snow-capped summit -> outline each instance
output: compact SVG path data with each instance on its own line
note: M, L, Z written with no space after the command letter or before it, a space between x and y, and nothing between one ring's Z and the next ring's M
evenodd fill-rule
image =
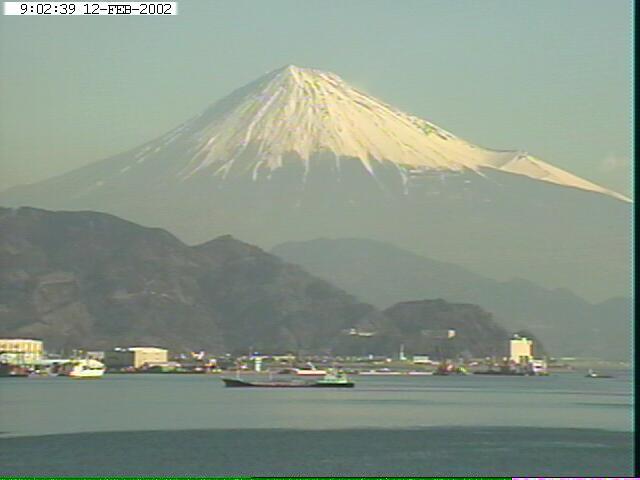
M458 171L469 170L481 173L483 169L494 169L571 187L602 193L626 200L623 196L539 160L525 152L491 150L473 145L430 122L403 112L352 87L337 75L319 70L290 65L269 73L218 102L199 116L187 122L160 140L160 147L177 136L189 144L189 152L186 158L176 159L180 164L177 175L184 180L201 173L225 177L230 174L249 174L255 179L282 167L288 157L303 163L306 172L315 154L327 153L334 157L338 169L340 161L359 160L371 174L375 174L375 166L382 164L394 164L403 178L416 171ZM146 146L139 156L145 157L159 148L157 142Z
M267 74L237 90L164 135L133 149L39 183L0 192L0 204L8 206L32 205L49 209L92 210L112 213L143 224L164 227L189 242L201 242L226 233L267 248L285 241L323 237L379 239L427 256L455 263L496 278L524 277L549 286L566 287L592 295L625 293L629 278L628 237L630 203L627 198L542 161L522 151L498 151L475 146L428 121L403 112L350 86L335 74L290 65Z

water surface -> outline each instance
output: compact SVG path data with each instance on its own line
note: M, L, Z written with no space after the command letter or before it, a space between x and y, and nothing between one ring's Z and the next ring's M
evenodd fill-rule
M589 379L580 374L559 374L546 377L497 377L475 376L453 377L354 377L357 388L341 390L313 389L225 389L218 376L192 375L108 375L92 382L65 378L5 379L0 380L0 458L7 474L109 474L256 475L295 474L318 475L465 475L564 476L630 475L632 470L631 383L628 371L609 379Z

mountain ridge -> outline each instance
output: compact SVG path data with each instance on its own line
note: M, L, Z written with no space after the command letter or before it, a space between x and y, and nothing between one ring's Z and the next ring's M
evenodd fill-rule
M631 335L631 300L627 298L614 298L598 303L591 303L568 289L549 289L525 279L516 278L506 281L500 281L477 274L457 265L436 260L407 251L386 243L354 238L348 239L320 239L303 242L288 242L272 248L271 252L286 260L300 265L313 274L353 293L356 297L381 309L415 298L443 298L450 302L470 302L493 312L497 321L513 331L530 328L551 351L559 355L574 356L590 355L603 358L629 359L630 353L628 340Z
M348 294L253 246L229 237L215 239L200 247L188 247L163 229L144 227L111 215L92 212L51 212L38 209L23 208L16 210L0 209L0 260L4 268L0 277L0 327L4 334L43 337L51 348L86 346L100 348L133 343L163 344L175 348L201 347L211 350L245 351L250 345L259 348L266 344L277 348L284 337L300 350L319 348L316 342L326 342L328 333L355 325L359 319L375 312L373 307L357 302ZM322 292L331 301L323 307L315 306L306 289ZM262 319L262 328L244 328L244 323L259 325ZM296 331L301 320L308 332ZM240 307L231 312L230 305Z
M163 229L144 227L111 215L94 212L55 212L30 208L0 209L0 336L41 338L47 349L104 349L135 344L160 345L176 351L206 350L212 353L244 354L250 350L263 352L395 354L408 333L377 309L297 266L227 234L191 248ZM507 330L493 322L491 314L476 306L424 301L430 305L430 318L416 317L412 322L427 328L444 314L462 330L484 331L486 343L458 342L455 348L480 355L502 353L506 347ZM373 343L345 333L353 329L381 331Z

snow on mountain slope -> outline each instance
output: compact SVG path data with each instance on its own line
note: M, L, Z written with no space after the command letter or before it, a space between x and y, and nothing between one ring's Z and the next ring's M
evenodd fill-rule
M524 277L547 286L570 288L598 300L615 295L626 295L629 283L629 222L631 205L626 198L519 151L496 151L474 146L431 123L399 111L356 90L333 74L291 66L268 73L217 102L203 112L153 141L44 181L0 192L0 204L7 206L31 206L61 210L90 210L111 213L141 224L164 227L191 244L229 233L267 248L284 241L354 237L384 241L414 252L461 265L494 278Z
M537 159L522 151L499 151L482 148L469 143L427 121L402 112L351 87L335 74L291 65L266 75L222 100L203 113L147 146L136 155L136 164L178 139L188 144L188 156L179 159L178 176L182 181L202 173L224 177L230 174L250 174L255 179L282 167L286 159L292 156L302 161L307 172L313 155L326 152L334 157L337 169L345 159L358 159L372 175L376 165L391 163L405 179L411 174L428 171L473 171L482 175L483 169L494 169L561 185L605 194L627 201L625 197ZM122 167L123 173L136 165Z

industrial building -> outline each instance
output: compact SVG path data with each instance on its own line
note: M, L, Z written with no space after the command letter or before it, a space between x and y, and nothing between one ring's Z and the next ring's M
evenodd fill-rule
M146 366L163 365L168 362L168 349L153 347L134 347L120 348L118 347L110 351L105 352L104 361L108 368L119 369L132 367L137 369Z
M533 357L532 350L532 346L533 342L525 337L521 337L516 334L510 341L510 360L515 363L524 365L528 363Z

